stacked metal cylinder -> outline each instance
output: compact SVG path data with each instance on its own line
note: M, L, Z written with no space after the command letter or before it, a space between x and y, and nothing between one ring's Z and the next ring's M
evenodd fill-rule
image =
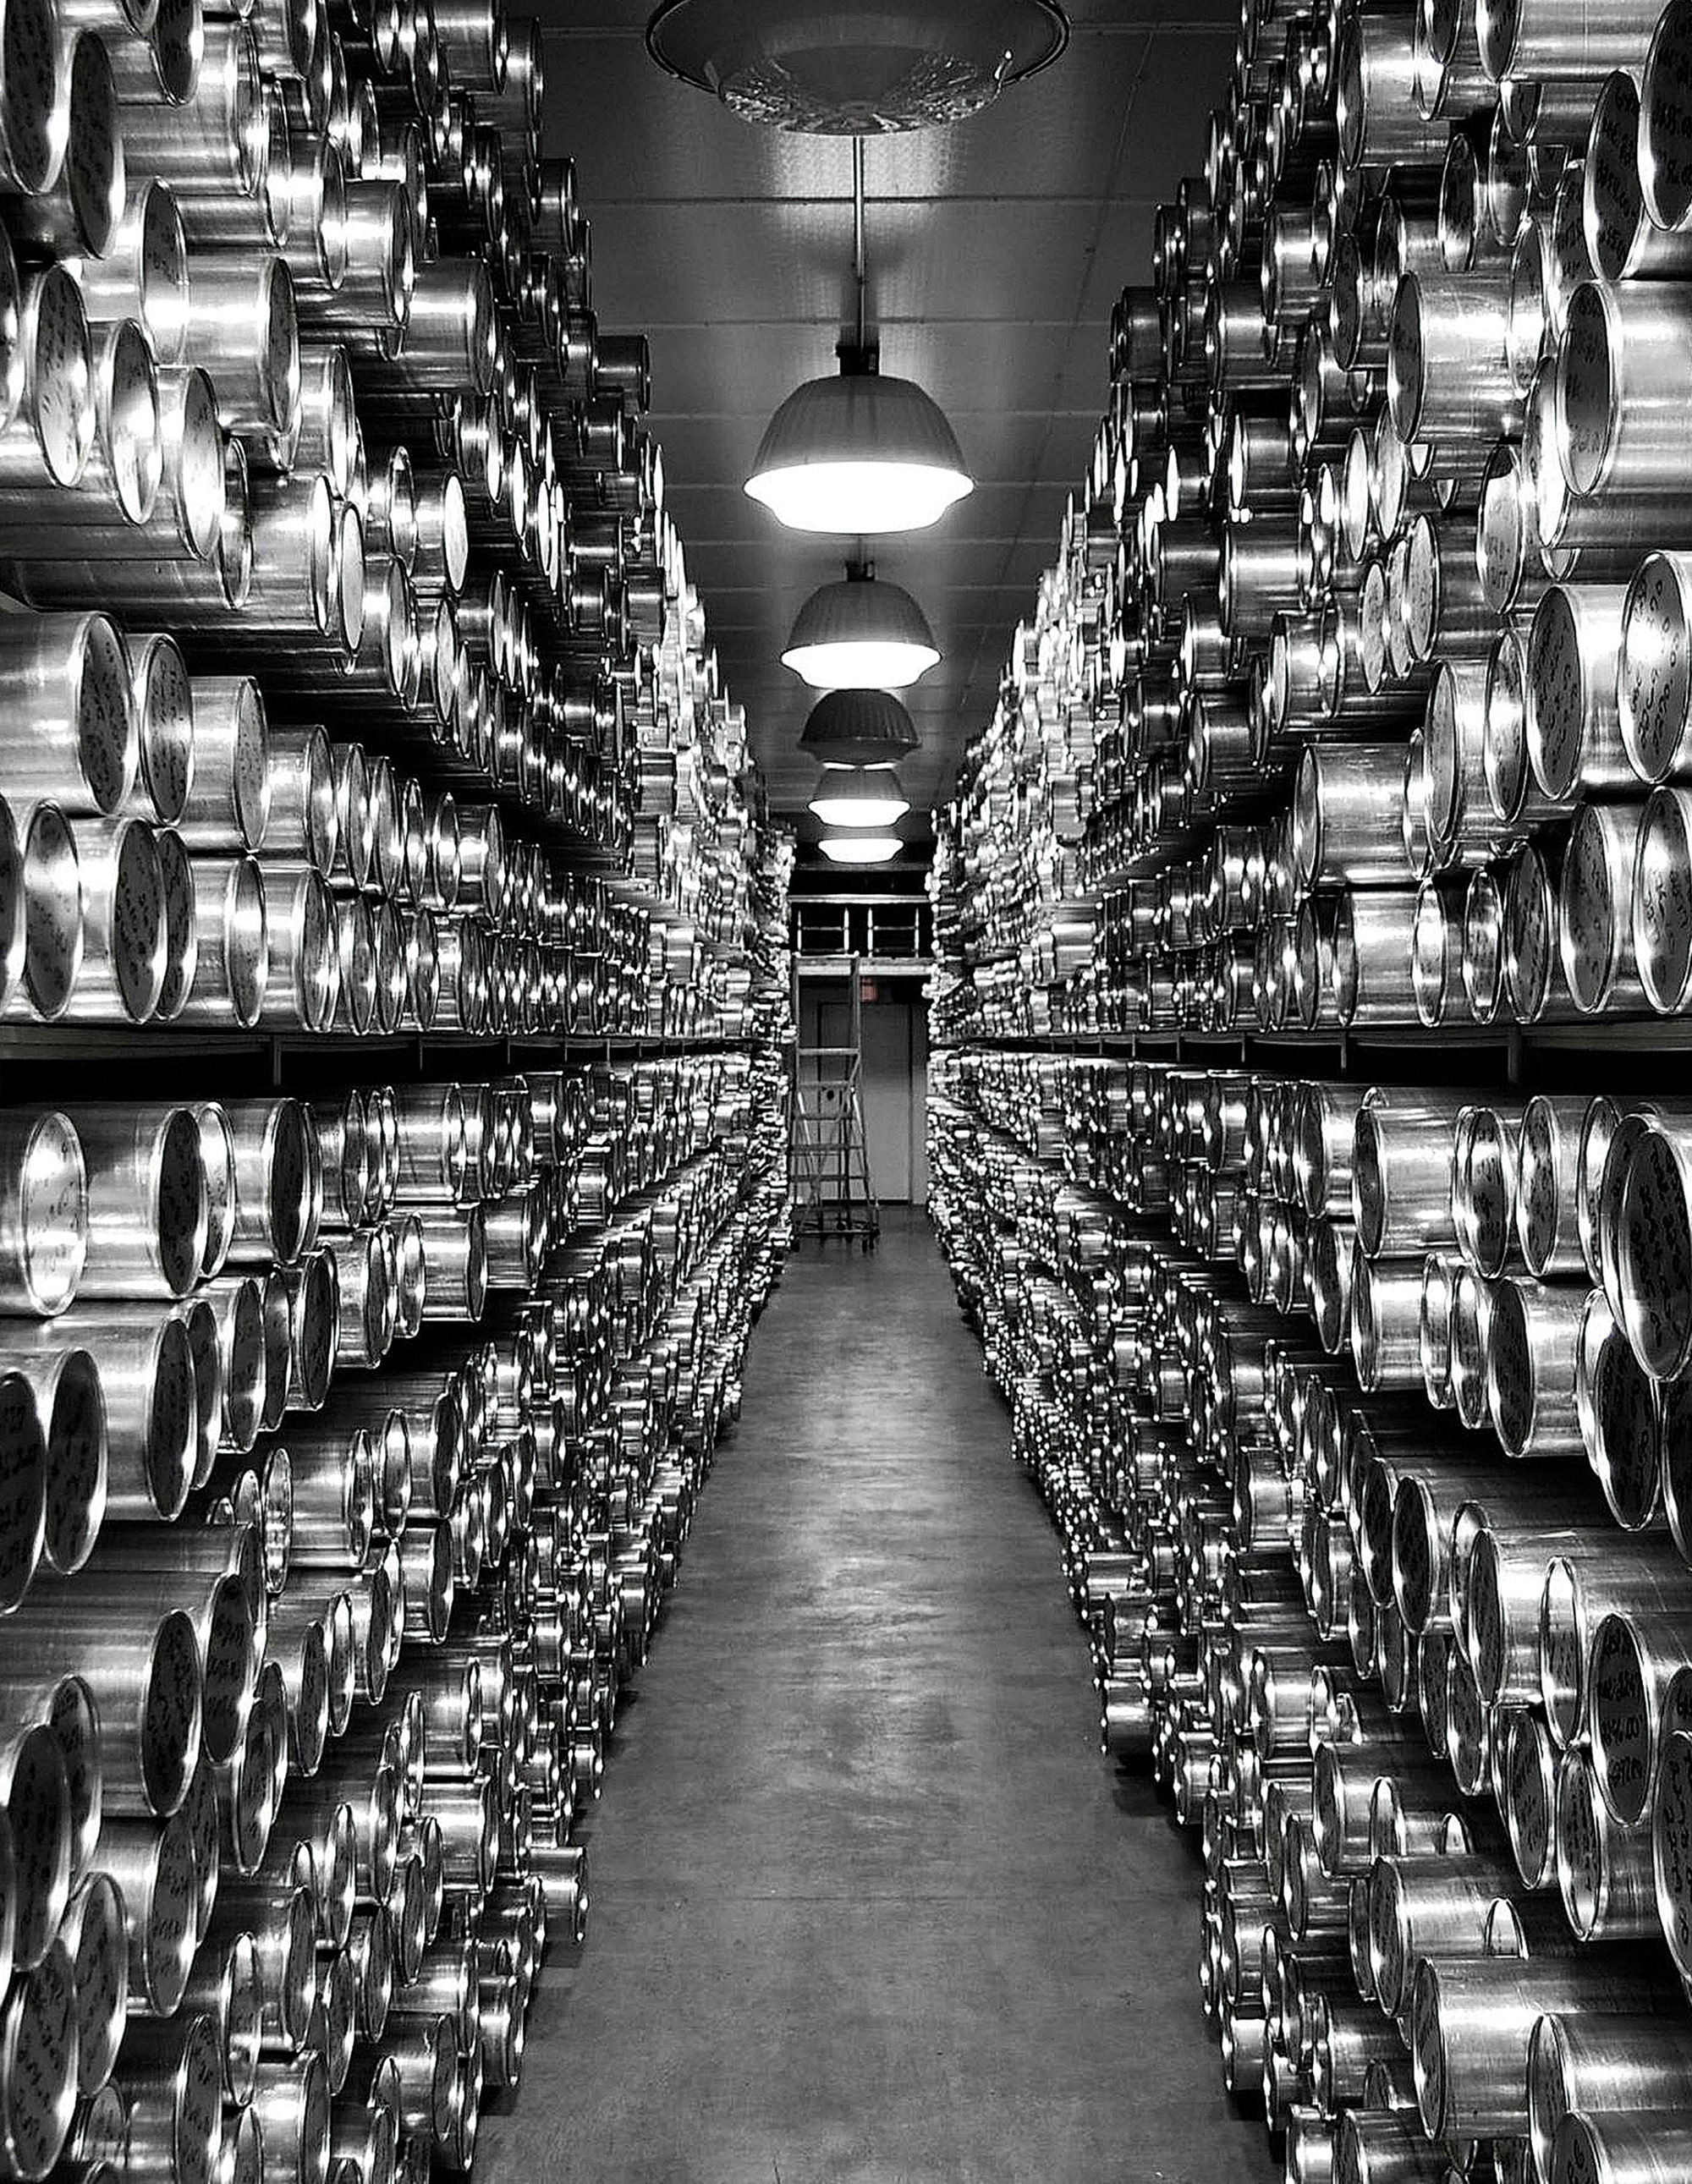
M539 32L489 0L387 7L8 0L0 42L0 1028L8 1103L0 1112L0 2176L371 2184L472 2162L483 2094L517 2082L528 2003L547 1948L581 1942L589 1889L574 1820L597 1791L618 1699L644 1658L785 1240L786 888L791 858L760 814L741 714L722 694L645 428L645 341L600 333L591 309L589 234L567 162L539 156Z
M1640 2184L1692 2169L1692 1478L1684 1443L1692 1340L1692 1136L1674 1056L1691 994L1686 356L1692 352L1692 194L1684 148L1692 9L1389 4L1248 8L1203 164L1158 217L1153 287L1125 292L1112 332L1110 404L1052 571L938 832L932 1160L941 1239L1058 1528L1094 1657L1106 1750L1152 1770L1204 1848L1199 1982L1233 2090L1263 2107L1293 2181L1498 2177Z

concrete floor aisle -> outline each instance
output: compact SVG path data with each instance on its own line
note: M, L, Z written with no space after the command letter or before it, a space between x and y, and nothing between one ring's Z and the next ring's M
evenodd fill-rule
M623 1721L592 1831L590 1936L578 1968L547 1967L531 2020L524 2081L514 2105L484 2120L478 2170L491 2184L1226 2184L1274 2175L1261 2127L1230 2112L1195 1994L1198 1862L1144 1785L1116 1780L1099 1759L1085 1648L1063 1590L1055 1539L1029 1480L1008 1459L1008 1417L986 1379L927 1222L894 1213L876 1256L804 1246L754 1335L740 1425L715 1467L656 1646Z

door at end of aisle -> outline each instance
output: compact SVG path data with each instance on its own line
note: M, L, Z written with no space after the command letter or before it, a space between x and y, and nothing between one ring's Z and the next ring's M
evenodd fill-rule
M866 1134L875 1194L881 1203L924 1205L929 1190L924 1134L929 1027L921 1001L878 998L862 1004L862 1064ZM801 1045L845 1045L851 1038L850 1007L845 1000L805 996Z

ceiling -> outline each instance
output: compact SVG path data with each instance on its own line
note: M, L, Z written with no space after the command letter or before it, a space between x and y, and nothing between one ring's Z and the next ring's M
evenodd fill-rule
M974 119L942 130L871 141L867 150L870 297L885 370L918 379L950 415L978 489L931 531L875 543L878 571L906 585L924 605L945 658L907 697L924 746L902 770L914 831L946 793L963 743L988 717L1017 621L1031 612L1037 580L1053 559L1067 494L1084 474L1107 386L1106 337L1111 307L1125 281L1148 278L1153 209L1203 158L1206 113L1222 97L1237 22L1237 0L1189 0L1180 24L1158 20L1158 0L1074 0L1070 47L1058 64ZM829 371L852 292L851 142L756 130L661 71L644 47L650 0L538 0L547 45L546 150L573 155L593 231L595 305L602 326L649 332L655 366L652 426L664 449L667 495L732 694L745 705L776 808L798 812L814 789L817 769L796 747L811 697L779 658L795 612L814 586L843 574L844 543L786 532L741 489L766 421L796 383Z

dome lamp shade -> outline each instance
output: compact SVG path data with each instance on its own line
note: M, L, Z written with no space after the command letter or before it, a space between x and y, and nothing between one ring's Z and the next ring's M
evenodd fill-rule
M875 581L871 571L863 568L850 572L845 580L821 587L806 601L796 620L783 659L811 688L824 691L854 688L897 690L911 686L939 661L941 656L926 619L914 598L896 584Z
M897 698L883 690L843 688L821 697L810 713L799 740L801 748L820 763L828 766L881 767L892 766L920 748L920 738L907 710Z
M825 837L818 845L824 858L838 865L871 866L889 863L898 856L902 845L897 837L887 833Z
M841 373L807 382L783 401L763 436L745 491L768 507L790 529L845 536L869 536L929 528L974 488L956 437L943 412L913 381L854 367L852 352L845 352Z
M891 768L829 766L810 805L810 811L826 826L846 828L888 828L910 809Z
M857 0L850 6L799 4L799 0L667 0L650 19L645 38L650 53L666 71L717 97L729 110L750 123L790 132L865 136L943 125L968 118L994 102L1007 86L1038 72L1060 58L1069 40L1069 20L1054 0Z

